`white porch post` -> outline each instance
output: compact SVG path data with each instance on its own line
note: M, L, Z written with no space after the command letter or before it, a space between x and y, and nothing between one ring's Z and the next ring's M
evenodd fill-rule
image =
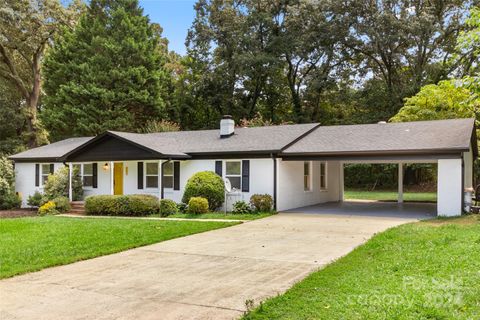
M345 200L344 191L344 163L340 161L339 164L339 201L342 202Z
M398 165L398 203L403 203L403 163L400 162Z
M73 201L73 197L72 182L73 166L71 162L67 165L69 165L69 200L70 202Z
M163 181L161 181L162 173L162 162L163 161L159 160L158 165L158 198L161 199L162 199L162 185Z
M462 177L462 159L438 159L438 174L437 197L438 195L437 204L437 214L440 216L460 216L462 213L462 198L463 194Z
M110 194L113 195L114 195L114 165L113 161L110 161Z

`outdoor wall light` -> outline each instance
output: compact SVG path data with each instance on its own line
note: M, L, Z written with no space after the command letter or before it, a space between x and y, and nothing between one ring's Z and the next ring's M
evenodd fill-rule
M109 167L108 163L106 162L103 166L103 170L106 171L108 171Z

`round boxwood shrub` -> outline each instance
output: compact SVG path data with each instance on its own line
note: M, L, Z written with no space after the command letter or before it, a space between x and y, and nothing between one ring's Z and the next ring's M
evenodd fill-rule
M213 211L221 206L224 201L224 184L222 178L215 173L211 171L202 171L204 172L199 172L193 175L187 182L182 200L183 203L188 203L192 197L202 197L207 199L209 204L209 209Z
M273 201L272 197L268 194L255 194L251 196L250 200L250 204L254 207L257 212L268 212L272 210L273 202Z
M207 199L202 197L193 197L189 199L188 205L187 212L193 214L200 214L207 213L209 209L209 204Z
M163 199L161 200L160 201L160 205L159 212L162 217L164 216L168 216L174 214L175 214L178 212L177 205L173 200L167 199Z

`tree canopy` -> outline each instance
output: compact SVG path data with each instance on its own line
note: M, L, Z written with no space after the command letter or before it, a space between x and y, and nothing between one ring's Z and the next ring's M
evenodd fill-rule
M167 60L165 51L162 46L161 29L150 22L136 0L92 0L75 29L71 30L65 29L61 37L57 39L45 62L44 71L46 76L45 85L45 104L41 116L43 123L55 140L72 136L85 136L94 135L109 130L138 131L148 120L160 118L164 115L167 95L167 83L169 75L164 66Z

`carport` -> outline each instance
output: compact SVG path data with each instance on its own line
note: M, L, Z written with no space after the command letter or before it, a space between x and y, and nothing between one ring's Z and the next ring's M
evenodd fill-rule
M432 163L438 165L436 214L440 216L459 216L463 210L463 196L464 188L473 187L473 172L474 162L478 155L474 119L453 119L451 120L423 121L404 123L384 123L361 125L331 126L321 126L309 134L282 151L281 157L278 161L278 207L288 209L287 202L294 202L296 207L306 207L329 202L342 202L344 198L344 163L398 163L399 176L398 191L398 204L403 203L403 163ZM292 187L285 187L299 176L303 177L305 189L301 192L292 191ZM401 207L390 207L391 212L398 211ZM370 205L370 210L374 210L373 205L382 206L378 203Z

